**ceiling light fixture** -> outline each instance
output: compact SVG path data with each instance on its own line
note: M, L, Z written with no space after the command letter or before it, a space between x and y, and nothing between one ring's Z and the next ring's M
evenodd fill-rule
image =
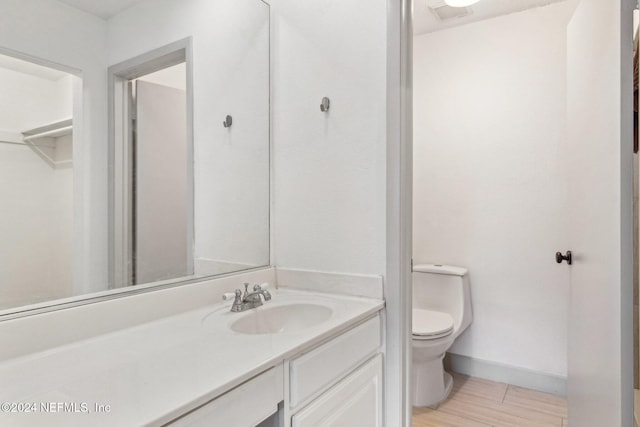
M465 7L470 6L478 2L480 0L444 0L444 1L448 6L455 7Z

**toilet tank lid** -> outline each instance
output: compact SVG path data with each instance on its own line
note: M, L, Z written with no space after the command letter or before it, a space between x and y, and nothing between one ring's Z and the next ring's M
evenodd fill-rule
M462 276L466 275L468 271L466 268L454 266L437 264L417 264L413 266L413 272L440 274L449 275Z

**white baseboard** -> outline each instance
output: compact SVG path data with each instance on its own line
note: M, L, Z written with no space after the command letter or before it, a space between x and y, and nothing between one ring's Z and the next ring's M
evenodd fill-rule
M566 396L567 392L567 381L566 377L546 373L494 362L474 358L467 356L447 353L446 362L452 371L462 374L513 385L557 395Z

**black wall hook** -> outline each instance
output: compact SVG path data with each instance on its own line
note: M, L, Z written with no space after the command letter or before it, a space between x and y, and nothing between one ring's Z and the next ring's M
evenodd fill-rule
M571 251L567 251L565 256L560 252L556 252L555 257L558 264L562 263L562 261L566 261L568 265L572 265L572 255Z
M320 110L323 112L328 112L328 111L330 107L330 99L327 97L323 97L322 102L320 106Z

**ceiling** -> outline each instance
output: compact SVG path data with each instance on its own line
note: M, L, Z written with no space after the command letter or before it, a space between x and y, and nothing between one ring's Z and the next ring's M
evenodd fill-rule
M470 7L472 13L468 16L441 21L427 6L428 3L443 3L443 0L413 0L414 6L413 19L414 35L432 32L448 28L512 13L543 6L564 0L481 0ZM145 0L58 0L66 4L106 20L126 9Z
M564 0L481 0L477 3L469 7L471 14L467 16L459 18L452 18L444 21L439 19L426 4L442 4L443 0L414 0L413 11L413 19L414 35L423 34L470 23L499 16L556 3Z
M139 3L144 0L58 0L64 3L88 13L99 17L106 20L137 3Z
M53 81L56 81L63 77L68 75L67 73L50 68L12 57L0 54L0 68L8 69L14 71L42 78Z

